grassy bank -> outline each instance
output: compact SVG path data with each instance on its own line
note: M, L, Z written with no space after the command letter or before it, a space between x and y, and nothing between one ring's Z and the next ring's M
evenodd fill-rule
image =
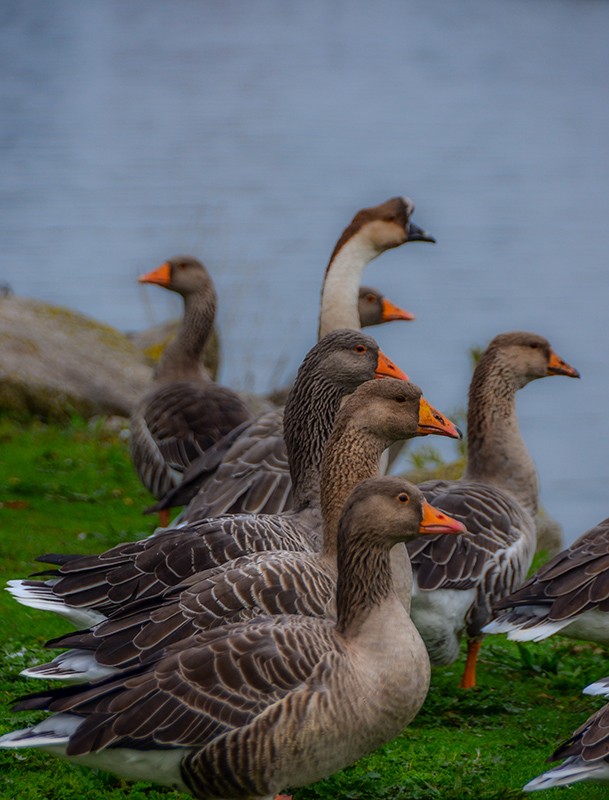
M342 773L296 793L297 800L360 798L487 800L524 797L519 787L546 768L545 757L603 701L580 695L583 686L609 672L606 653L597 647L557 639L543 645L515 646L496 636L483 645L478 689L465 693L457 688L464 660L433 672L431 690L422 712L401 737ZM129 462L126 444L116 434L78 422L64 429L35 425L22 427L0 420L0 586L13 577L22 577L35 570L34 556L48 552L97 552L118 542L149 534L155 521L140 512L151 500L139 483ZM184 797L149 784L129 784L104 773L75 767L36 751L0 751L0 800L79 800L95 798L142 800ZM42 647L45 640L68 629L61 619L19 606L6 592L0 592L0 733L30 724L37 716L10 712L11 700L43 684L19 678L19 669L50 656ZM607 788L588 784L540 793L540 799L568 797L572 800L607 798Z

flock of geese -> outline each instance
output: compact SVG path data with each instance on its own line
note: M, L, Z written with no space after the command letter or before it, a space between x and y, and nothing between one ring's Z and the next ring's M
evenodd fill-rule
M517 425L516 392L535 379L555 375L580 377L540 335L517 331L496 336L479 359L470 386L467 417L468 457L463 478L414 484L398 477L382 477L384 453L394 443L423 435L462 436L361 328L412 316L360 281L364 266L384 251L415 240L435 241L412 222L413 202L401 197L358 212L337 242L323 280L318 341L304 359L284 407L253 416L242 396L213 382L202 367L201 354L214 322L217 296L206 268L192 256L178 256L139 279L179 293L185 302L182 326L160 361L151 387L131 416L131 457L141 480L155 497L162 524L151 537L117 546L96 556L42 555L48 570L35 578L11 581L9 589L19 603L65 616L79 629L47 644L63 651L48 663L25 669L27 677L59 680L67 684L21 698L16 708L54 712L39 724L0 736L1 748L35 747L133 780L150 779L201 798L270 798L283 789L306 785L348 765L398 735L419 711L429 687L430 665L453 663L463 637L468 645L462 688L475 687L477 654L485 633L507 632L510 639L537 641L555 633L609 644L609 519L591 530L525 581L536 547L537 474ZM592 716L552 757L566 761L526 785L528 791L590 779L609 781L609 708ZM587 692L609 695L609 677L588 687ZM169 510L179 504L187 507L170 526Z

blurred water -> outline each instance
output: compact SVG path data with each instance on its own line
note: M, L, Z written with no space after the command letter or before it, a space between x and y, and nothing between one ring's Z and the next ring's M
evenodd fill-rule
M422 385L430 401L446 412L464 405L469 372L467 349L502 331L521 328L546 334L561 356L582 370L582 382L554 379L527 387L518 403L523 430L539 468L545 505L566 527L570 539L609 514L606 403L609 392L606 310L608 294L609 212L609 4L600 0L428 0L342 1L174 2L5 0L0 6L0 72L1 144L0 231L3 258L0 275L16 292L69 306L124 329L139 329L179 313L178 301L155 287L138 287L134 278L176 252L191 252L204 258L219 288L224 381L233 386L264 391L288 378L314 340L320 283L332 245L356 209L399 193L412 195L418 205L414 220L437 235L438 245L414 244L386 254L369 268L364 279L419 315L417 323L375 329L382 347Z

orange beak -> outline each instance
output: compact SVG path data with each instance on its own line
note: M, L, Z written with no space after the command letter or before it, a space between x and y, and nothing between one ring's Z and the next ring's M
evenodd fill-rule
M146 274L142 275L138 277L138 282L143 283L157 284L165 287L169 286L171 279L171 267L169 263L165 261L162 265Z
M549 376L554 375L563 375L574 378L580 378L580 373L573 367L563 360L553 351L551 351L547 373Z
M455 534L467 532L465 525L461 522L447 515L424 500L422 506L423 516L419 528L419 534Z
M459 429L447 418L430 405L424 397L421 397L419 407L419 421L417 432L421 435L433 434L446 436L457 439L461 439L462 435Z
M379 349L378 354L377 366L375 372L375 378L389 377L408 381L409 379L407 375L402 371Z
M382 303L382 307L381 318L383 322L398 320L405 320L410 321L415 319L415 315L399 307L386 298L383 298Z

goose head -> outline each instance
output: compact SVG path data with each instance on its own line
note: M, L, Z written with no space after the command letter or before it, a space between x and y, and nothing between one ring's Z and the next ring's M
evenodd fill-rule
M553 350L548 340L537 334L526 332L511 332L498 335L491 342L481 359L481 364L488 358L496 359L500 365L504 374L516 388L521 388L533 380L552 375L563 375L575 378L580 378L579 372L558 356Z
M184 297L198 293L215 294L210 276L203 264L193 256L187 255L179 255L171 258L155 269L146 274L139 276L138 282L159 285L167 289L178 293Z
M352 395L348 396L344 401L339 415L339 419L347 418L351 426L370 431L384 441L388 443L407 438L431 434L442 435L457 439L461 438L461 433L453 423L427 402L418 386L408 381L387 378L381 381L369 381L359 386Z
M365 381L375 378L394 378L407 381L408 377L382 352L373 338L360 332L347 329L343 329L327 334L309 353L303 363L301 370L311 371L312 364L316 365L315 371L331 383L344 388L348 394Z
M385 251L402 245L408 241L423 241L435 243L435 238L411 221L411 217L414 211L414 203L408 197L394 197L378 205L362 209L356 213L350 224L344 231L336 245L330 261L330 265L338 252L349 242L356 239L377 255Z
M466 532L464 524L430 505L416 485L402 478L385 476L372 478L362 481L351 493L345 505L339 528L339 543L349 529L356 527L366 531L366 538L373 544L390 547L401 541L407 541L421 534L456 534Z
M415 319L415 315L410 312L400 308L387 298L380 292L372 287L362 286L359 290L358 309L361 327L369 327L395 320L404 320L409 321Z

